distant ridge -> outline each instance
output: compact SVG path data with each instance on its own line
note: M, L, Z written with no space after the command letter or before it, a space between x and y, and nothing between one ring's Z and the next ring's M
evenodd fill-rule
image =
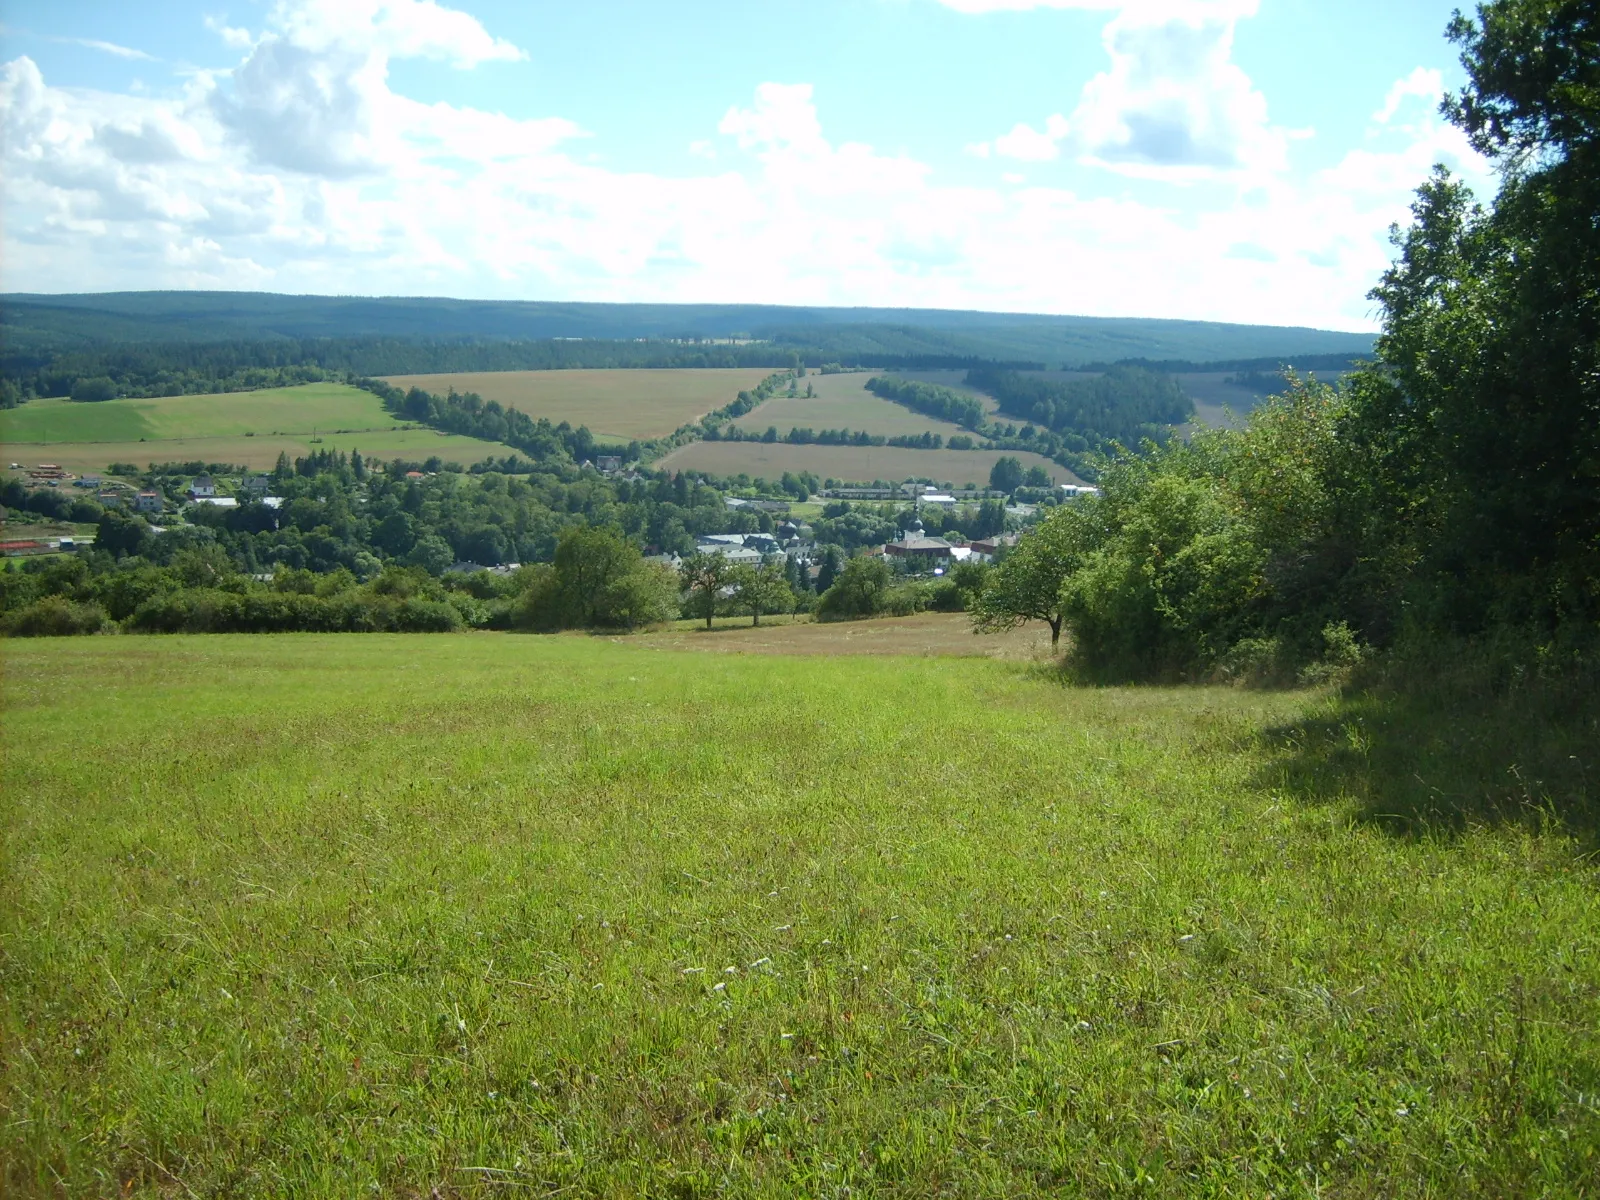
M251 341L276 339L379 338L418 341L608 340L753 338L841 356L924 355L1036 361L1060 368L1135 358L1200 362L1371 353L1371 335L1317 329L1148 318L1115 318L931 309L719 304L629 304L472 300L418 297L297 296L251 292L152 291L54 295L13 293L0 296L0 327L10 353L27 347L62 351L112 343Z

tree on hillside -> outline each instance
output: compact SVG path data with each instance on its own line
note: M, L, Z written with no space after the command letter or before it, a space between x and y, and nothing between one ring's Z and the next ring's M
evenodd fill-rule
M1051 629L1053 650L1058 646L1063 624L1062 582L1081 563L1085 542L1081 527L1085 522L1085 505L1060 507L1018 544L1006 558L989 571L973 608L974 628L979 632L1003 632L1032 619L1044 621Z
M1013 456L1003 456L994 463L989 476L989 486L993 489L1010 494L1023 484L1024 475L1020 460Z
M576 527L564 533L557 547L554 560L564 625L582 627L613 623L606 602L607 590L635 570L643 560L639 550L609 528Z
M729 583L733 568L721 553L702 553L694 555L683 563L680 569L680 580L689 593L692 608L704 616L707 630L711 629L718 595Z
M891 582L889 566L881 557L861 555L846 562L835 581L822 596L817 607L817 615L823 620L872 616L886 610Z
M753 625L758 625L761 612L785 611L793 606L794 599L782 561L771 560L758 566L742 565L734 568L728 580L734 588L734 607L750 612Z

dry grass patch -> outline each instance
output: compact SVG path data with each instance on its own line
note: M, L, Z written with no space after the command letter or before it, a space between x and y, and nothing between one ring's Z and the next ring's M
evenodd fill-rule
M1074 477L1065 468L1036 453L1000 450L917 450L895 447L792 445L783 443L698 441L682 447L661 459L654 465L677 470L701 471L720 476L746 475L778 480L784 472L810 471L819 477L866 483L879 479L894 482L910 478L928 478L942 483L986 485L994 462L1003 455L1018 458L1025 467L1042 466L1054 482L1070 482Z

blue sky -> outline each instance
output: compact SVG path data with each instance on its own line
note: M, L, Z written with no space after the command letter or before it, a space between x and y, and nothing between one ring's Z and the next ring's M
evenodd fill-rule
M0 101L6 122L0 288L45 291L172 287L554 299L870 304L1196 318L1363 329L1373 321L1366 293L1389 257L1386 234L1433 161L1444 161L1487 188L1484 168L1436 113L1439 90L1459 85L1460 69L1442 34L1452 3L1288 0L842 0L581 4L342 0L142 5L15 0L2 6Z

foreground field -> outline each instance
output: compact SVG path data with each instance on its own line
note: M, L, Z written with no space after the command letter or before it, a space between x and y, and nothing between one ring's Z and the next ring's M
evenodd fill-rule
M1005 455L1017 458L1025 467L1042 466L1054 482L1074 482L1074 474L1043 456L1028 452L989 450L916 450L898 447L791 445L782 443L697 441L681 447L652 465L671 470L703 471L719 476L746 475L776 480L785 472L810 471L822 479L833 478L845 482L902 481L908 478L925 478L958 486L969 483L987 486L994 461Z
M1595 1027L1600 929L1592 868L1565 835L1486 826L1451 836L1398 838L1289 770L1297 737L1266 732L1318 719L1317 697L1227 690L1069 690L1032 667L974 659L761 657L660 651L650 638L371 635L84 639L3 644L5 784L0 816L0 1190L9 1195L960 1195L1582 1195L1593 1184L1600 1140L1600 1034Z
M317 448L357 449L370 458L420 460L433 456L466 464L512 452L499 444L402 425L371 393L341 384L314 384L248 392L85 403L40 399L0 413L0 454L29 464L46 459L76 472L103 471L112 462L207 461L271 468L280 452L300 457Z
M414 386L441 395L453 387L457 392L474 392L536 418L587 426L597 436L623 440L661 436L733 401L741 390L752 389L771 373L768 369L583 369L573 370L464 373L389 377L388 382L404 389Z

